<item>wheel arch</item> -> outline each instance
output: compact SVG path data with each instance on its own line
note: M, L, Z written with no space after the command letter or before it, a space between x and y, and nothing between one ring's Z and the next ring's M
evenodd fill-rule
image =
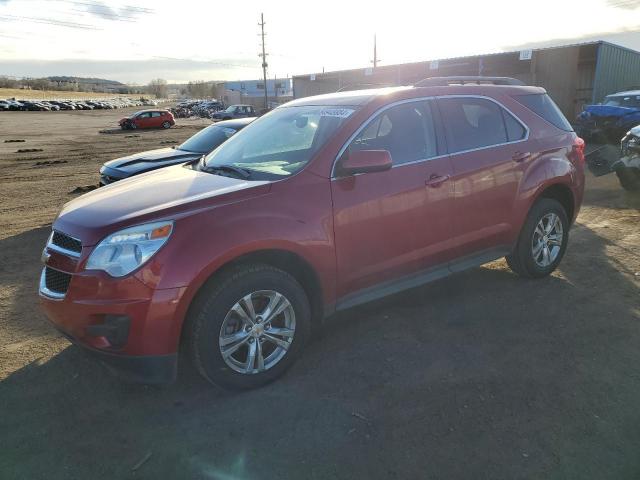
M185 299L188 304L184 310L183 320L180 329L180 344L183 344L191 311L201 294L205 291L206 287L217 281L228 272L241 265L256 264L266 264L287 272L299 282L307 295L310 304L312 316L312 325L319 325L325 313L322 284L318 275L311 263L300 255L290 250L279 248L270 248L251 251L227 260L208 275L205 280L195 287L192 293Z
M558 201L563 207L567 216L569 223L573 222L574 218L576 203L573 192L570 187L562 183L553 183L555 184L548 185L542 188L536 195L533 203L541 198L549 198Z

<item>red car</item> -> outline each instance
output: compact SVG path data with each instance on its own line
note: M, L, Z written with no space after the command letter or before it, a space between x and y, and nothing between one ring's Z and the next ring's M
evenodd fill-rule
M166 110L143 110L135 113L128 117L124 118L119 121L119 125L123 130L127 129L148 128L163 128L167 129L176 124L172 113Z
M264 115L198 162L161 169L121 181L82 196L66 204L53 225L53 231L44 250L40 290L41 303L50 321L74 342L83 345L137 379L153 382L171 381L176 375L178 351L185 348L198 371L214 384L240 388L256 387L277 378L299 357L314 325L330 314L506 256L510 268L526 278L546 277L557 267L567 248L569 229L582 203L584 184L584 144L543 89L501 80L505 85L450 85L451 79L431 79L413 86L332 94L295 100Z

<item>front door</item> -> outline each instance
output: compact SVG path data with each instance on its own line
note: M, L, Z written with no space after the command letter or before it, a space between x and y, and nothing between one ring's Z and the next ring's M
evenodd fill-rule
M334 227L337 256L338 298L381 283L393 281L438 265L446 267L452 253L448 240L451 234L451 205L452 188L450 159L446 156L439 156L432 104L427 99L390 106L368 122L347 148L345 154L355 150L389 150L394 166L388 171L335 178L331 181L334 206Z

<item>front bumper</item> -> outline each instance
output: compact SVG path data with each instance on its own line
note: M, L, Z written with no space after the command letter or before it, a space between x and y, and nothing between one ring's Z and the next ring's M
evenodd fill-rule
M177 354L136 356L115 354L90 347L78 341L73 337L64 331L58 328L58 331L71 341L72 343L81 347L92 356L97 359L108 369L113 373L124 380L137 383L152 384L166 384L174 382L177 376Z
M180 310L182 297L187 287L160 289L153 289L135 274L116 279L101 271L86 271L83 267L92 248L85 247L75 252L51 243L52 235L43 253L44 268L40 281L39 294L41 306L50 322L60 331L74 342L100 355L107 363L120 369L124 367L125 377L153 383L172 380L175 376L177 353L184 312Z

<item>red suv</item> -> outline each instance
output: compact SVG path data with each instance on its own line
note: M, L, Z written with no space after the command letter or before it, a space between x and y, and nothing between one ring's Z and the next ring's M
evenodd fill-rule
M166 110L144 110L135 113L128 117L123 118L119 122L120 127L124 130L126 129L149 128L163 128L167 129L176 124L172 113Z
M178 351L184 349L203 377L219 385L243 388L256 387L280 376L300 355L314 323L335 312L506 256L510 268L524 277L546 277L559 265L567 246L569 229L581 206L584 184L584 144L542 88L517 85L515 80L496 79L495 84L464 84L448 79L429 79L414 86L337 93L295 100L261 117L198 162L153 171L98 189L66 204L53 225L53 231L44 250L40 290L42 305L52 323L73 341L88 348L135 378L151 382L171 381L176 375Z

